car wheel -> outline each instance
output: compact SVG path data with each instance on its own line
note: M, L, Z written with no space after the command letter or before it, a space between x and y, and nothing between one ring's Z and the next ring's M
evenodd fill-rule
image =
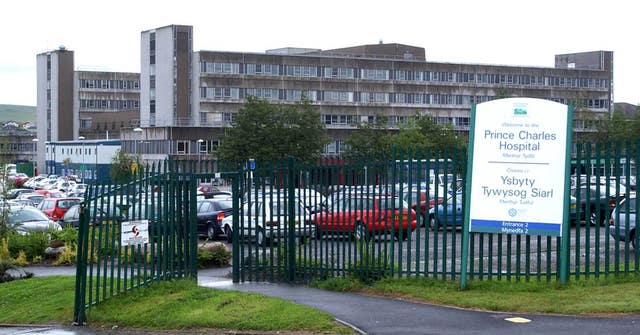
M360 222L356 224L355 231L355 238L359 240L369 241L371 236L365 224L361 222Z
M314 234L316 239L321 239L323 235L323 233L320 227L316 226L315 225L315 229Z
M600 213L600 221L598 221L597 213L594 211L590 214L589 223L593 226L598 226L596 225L605 226L605 213Z
M439 226L435 217L436 216L431 216L429 220L429 226L430 230L435 231L439 230Z
M232 243L233 241L233 235L232 230L229 226L225 226L225 231L226 239L227 243Z
M636 244L635 231L630 234L631 244L634 249L636 248Z
M257 230L256 235L257 245L263 247L267 245L268 243L268 239L265 234L264 229L259 227Z
M211 223L209 223L207 227L207 238L210 240L214 240L215 238L215 228L213 224Z
M409 232L408 231L398 230L394 233L394 238L395 236L396 240L401 241L401 240L403 241L407 240Z

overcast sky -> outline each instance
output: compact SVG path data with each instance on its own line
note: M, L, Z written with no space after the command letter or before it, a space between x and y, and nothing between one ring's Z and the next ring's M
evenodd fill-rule
M640 50L637 3L630 1L559 0L511 1L487 0L403 1L354 0L230 1L155 0L63 1L20 0L3 2L0 23L0 104L36 105L36 55L63 46L75 52L75 69L135 72L140 71L140 31L173 24L193 25L194 29L194 50L243 51L258 52L281 47L300 47L330 49L378 42L407 44L425 48L427 61L554 67L554 54L601 50L614 51L614 97L616 102L640 103Z

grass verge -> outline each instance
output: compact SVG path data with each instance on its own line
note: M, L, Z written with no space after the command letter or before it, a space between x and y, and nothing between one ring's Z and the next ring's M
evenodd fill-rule
M571 282L563 288L558 283L490 280L468 282L468 289L463 291L459 289L459 282L427 278L397 278L380 280L369 285L363 284L354 279L337 278L313 283L316 287L330 290L355 292L424 302L484 310L529 313L552 313L574 315L605 315L627 313L640 313L640 275L633 274L624 276L595 279L582 279L576 282Z
M206 329L250 331L271 331L350 334L352 330L336 323L330 314L280 299L268 297L262 295L198 287L195 282L186 280L156 283L109 299L87 310L87 319L90 326L95 327L143 328L161 330L198 329ZM35 323L47 323L70 324L73 318L73 306L75 277L44 277L9 282L0 285L0 323L30 324Z

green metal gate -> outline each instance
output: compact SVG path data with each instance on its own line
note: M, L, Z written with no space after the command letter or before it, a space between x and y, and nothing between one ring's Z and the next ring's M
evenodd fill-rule
M197 278L197 234L195 221L196 209L196 180L190 170L188 162L166 162L162 164L138 169L130 182L117 185L94 185L90 187L80 211L75 301L74 306L74 322L78 324L85 323L85 309L110 297L155 281L170 280L177 278Z

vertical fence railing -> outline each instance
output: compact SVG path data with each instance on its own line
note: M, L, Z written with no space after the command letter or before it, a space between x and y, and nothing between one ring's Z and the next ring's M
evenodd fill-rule
M458 149L428 150L394 151L390 159L353 160L329 159L304 163L289 161L258 164L254 171L241 172L240 185L243 190L240 205L238 241L239 265L238 281L295 281L306 282L318 278L349 276L371 279L387 276L423 276L446 279L457 279L461 272L461 235L465 201L466 151ZM574 280L638 271L638 251L632 247L639 237L630 230L636 225L635 206L635 193L631 182L639 176L635 164L638 158L637 143L585 143L578 145L573 161L569 237L571 244L568 272ZM467 274L475 280L493 279L554 281L560 272L561 239L556 237L503 234L475 233L470 235ZM611 236L625 229L628 236L616 239ZM282 213L267 208L281 202ZM629 208L622 213L612 210L620 204ZM265 243L257 243L261 233L269 237ZM397 223L415 221L415 227L403 225Z
M74 322L81 324L86 320L85 309L115 295L156 281L197 276L197 233L194 217L196 208L195 183L190 166L184 162L170 161L136 169L130 181L116 185L105 184L89 186L81 209L78 238L76 285L74 308ZM122 231L125 226L132 231Z

